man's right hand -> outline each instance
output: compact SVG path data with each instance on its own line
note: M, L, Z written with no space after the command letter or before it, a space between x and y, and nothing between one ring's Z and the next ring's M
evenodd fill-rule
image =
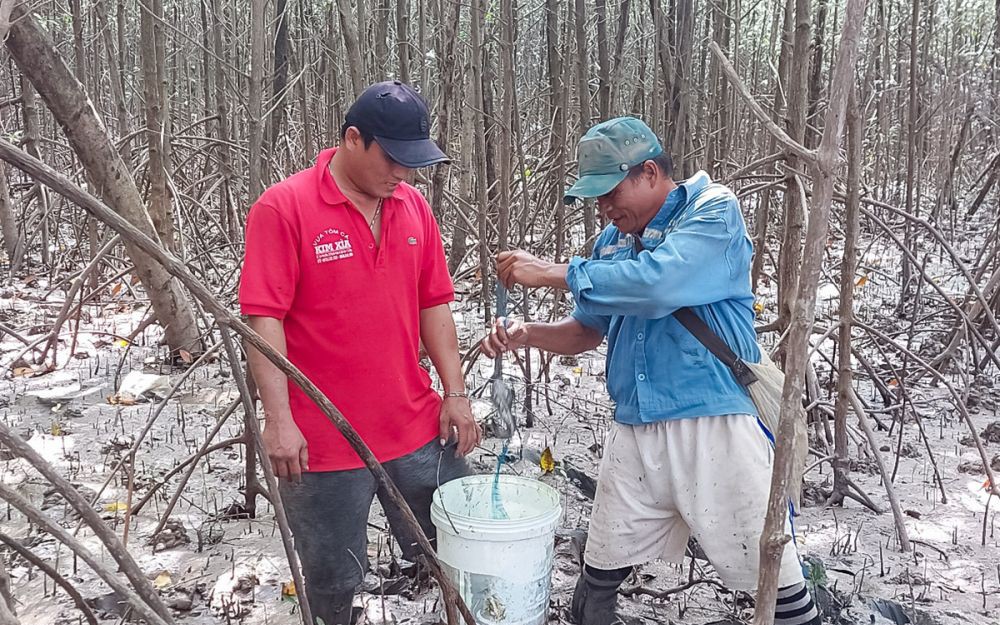
M491 332L481 341L481 351L488 357L493 358L500 354L517 349L525 345L528 339L528 325L519 321L509 320L501 317L496 319Z
M298 483L301 478L301 473L308 470L308 455L306 442L299 429L292 419L290 415L280 417L276 415L268 415L265 422L265 428L262 435L265 450L272 464L273 471L278 478L285 478Z

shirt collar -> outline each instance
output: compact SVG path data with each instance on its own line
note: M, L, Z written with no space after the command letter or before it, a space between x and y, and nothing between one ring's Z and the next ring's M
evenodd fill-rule
M350 201L344 194L337 184L330 170L331 161L338 148L334 147L321 151L317 157L314 172L321 199L331 206L350 203ZM404 183L396 186L391 197L397 200L402 198Z
M690 199L695 197L711 183L709 175L703 171L699 171L690 178L679 183L668 195L660 209L643 231L641 241L644 248L649 249L657 246L663 239L675 219L680 213L682 208L688 204Z

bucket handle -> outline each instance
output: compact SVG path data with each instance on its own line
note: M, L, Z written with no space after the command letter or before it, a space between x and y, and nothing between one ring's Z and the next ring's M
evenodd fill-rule
M456 535L460 535L445 505L444 498L440 490L441 485L440 476L441 467L444 451L445 453L445 448L440 448L436 475L437 489L442 510L443 510L448 521Z

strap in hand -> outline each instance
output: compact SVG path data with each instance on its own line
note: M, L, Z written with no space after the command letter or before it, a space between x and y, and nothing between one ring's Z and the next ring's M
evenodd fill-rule
M747 387L757 381L757 377L745 362L735 354L729 346L690 308L686 307L677 310L673 313L674 317L705 347L731 370L737 380L742 386Z

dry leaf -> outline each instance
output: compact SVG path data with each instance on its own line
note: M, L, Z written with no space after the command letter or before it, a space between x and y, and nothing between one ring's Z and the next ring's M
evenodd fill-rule
M105 505L105 512L124 512L128 509L128 505L123 502L117 501Z
M541 455L539 462L540 468L546 473L552 472L555 467L555 463L552 452L548 446L546 446Z
M193 362L193 358L191 354L187 351L183 349L179 349L179 355L182 361L189 364Z
M19 377L30 376L33 372L33 368L29 366L30 367L17 367L13 369L13 373L14 377Z
M281 582L281 598L289 598L296 597L297 595L294 581L286 582Z
M172 583L172 579L170 575L167 571L163 571L154 579L153 583L154 587L158 589L162 589Z
M120 282L116 284L112 290L111 295L113 297L118 295L121 291L123 287L123 283Z
M759 315L763 313L764 311L764 307L762 303L758 301L755 301L753 305L753 309L756 314Z
M63 436L64 434L62 426L58 421L53 421L50 427L50 432L52 436Z
M866 285L868 281L868 277L867 276L863 276L857 280L856 285L858 287L862 287Z
M112 405L133 406L137 404L137 402L135 398L127 394L115 394L107 397L108 403Z

